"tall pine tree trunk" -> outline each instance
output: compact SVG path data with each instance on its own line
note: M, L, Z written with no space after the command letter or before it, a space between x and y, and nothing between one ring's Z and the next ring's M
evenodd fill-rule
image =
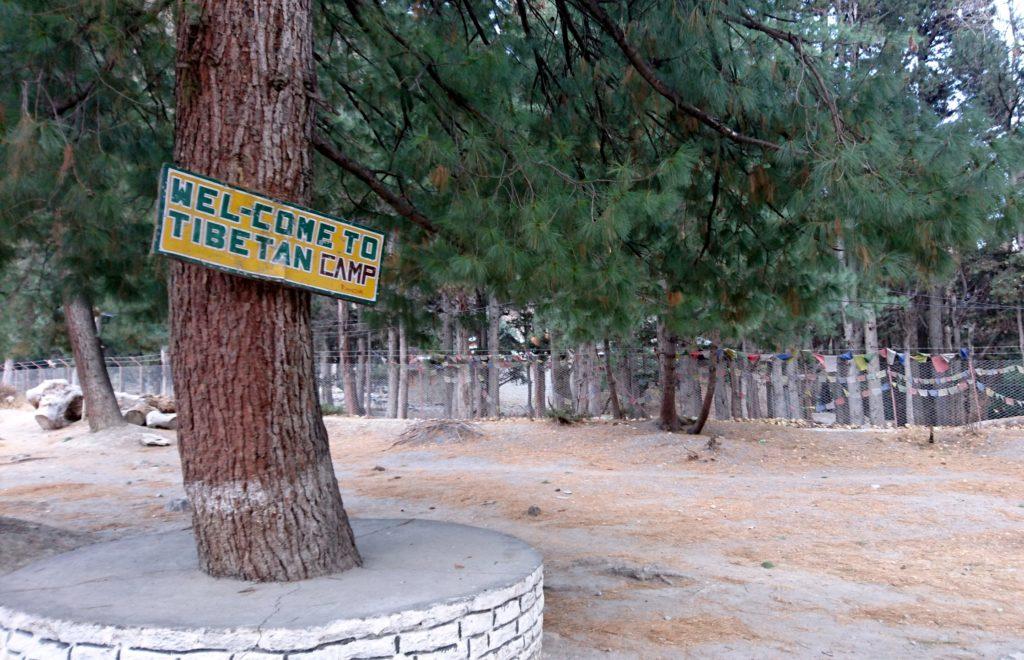
M84 293L67 291L64 296L63 304L68 336L75 359L76 370L79 383L83 392L85 408L85 415L91 431L97 431L121 425L125 423L118 406L104 360L91 303Z
M262 581L299 580L345 570L361 563L338 489L316 392L309 293L257 280L246 279L181 261L172 261L170 291L172 361L178 409L178 435L184 485L192 510L200 567L213 576ZM309 203L312 176L310 143L316 90L310 0L260 0L256 11L251 0L206 1L193 11L180 11L177 30L175 162L185 168L297 203Z
M340 370L347 414L354 416L363 414L361 403L358 392L355 364L355 348L351 339L349 303L345 301L338 301L339 370Z
M487 368L488 384L487 389L488 399L487 413L489 417L496 418L500 413L499 379L500 375L500 368L498 363L499 347L500 309L496 297L491 293L488 298L487 312L488 324L488 336L487 345L489 358Z
M682 427L676 408L676 384L677 380L676 369L676 344L663 321L659 320L657 327L657 336L659 357L661 400L659 410L659 425L661 429L669 431L677 431Z
M884 426L886 420L885 416L883 392L881 390L881 381L877 378L877 374L880 370L880 364L878 352L877 322L875 308L869 304L864 307L864 340L865 352L869 355L868 366L868 372L866 382L868 389L869 415L870 425L877 427Z

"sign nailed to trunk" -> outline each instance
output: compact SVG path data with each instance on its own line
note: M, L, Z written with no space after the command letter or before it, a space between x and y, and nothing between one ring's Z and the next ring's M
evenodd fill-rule
M162 173L157 227L154 246L156 252L243 276L269 280L331 296L372 303L377 300L382 256L385 242L384 234L356 224L216 181L166 164Z

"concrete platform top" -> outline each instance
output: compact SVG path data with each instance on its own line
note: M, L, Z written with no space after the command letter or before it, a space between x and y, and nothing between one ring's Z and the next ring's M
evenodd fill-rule
M136 537L92 545L31 564L0 578L0 607L48 619L105 626L180 629L304 629L324 626L339 620L366 619L458 601L518 583L541 568L541 556L523 541L504 534L456 524L410 519L372 519L351 521L365 566L339 574L293 583L253 583L209 577L199 571L192 533L186 530Z

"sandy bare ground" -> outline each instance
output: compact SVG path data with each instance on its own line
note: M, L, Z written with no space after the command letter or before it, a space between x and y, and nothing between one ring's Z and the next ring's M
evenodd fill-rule
M346 506L354 516L411 516L457 521L512 533L534 544L545 555L547 596L545 649L548 657L1006 657L1024 650L1024 431L988 428L976 435L937 430L935 444L927 444L927 431L827 431L762 424L714 423L708 432L721 437L716 449L705 447L706 438L659 433L646 423L595 422L571 427L521 420L481 423L481 437L446 444L394 445L407 421L334 418L326 419ZM182 495L176 449L139 447L134 430L93 437L81 422L61 431L40 432L27 410L0 410L0 573L37 557L97 540L189 525L187 514L172 509Z

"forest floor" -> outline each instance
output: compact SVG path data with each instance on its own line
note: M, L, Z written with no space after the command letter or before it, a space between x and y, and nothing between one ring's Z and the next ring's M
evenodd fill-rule
M648 422L591 422L569 427L517 419L479 423L480 437L444 443L394 444L412 421L327 417L326 422L346 506L352 516L433 518L481 526L517 535L538 548L545 556L545 655L550 658L609 657L1004 657L1024 651L1024 431L1014 429L938 430L929 445L927 429L864 431L793 428L766 423L712 422L707 432L719 440L713 449L703 437L660 433ZM168 506L183 496L176 447L140 447L137 429L91 436L82 422L52 433L39 431L29 410L0 410L0 574L38 557L88 542L189 525L187 514Z

